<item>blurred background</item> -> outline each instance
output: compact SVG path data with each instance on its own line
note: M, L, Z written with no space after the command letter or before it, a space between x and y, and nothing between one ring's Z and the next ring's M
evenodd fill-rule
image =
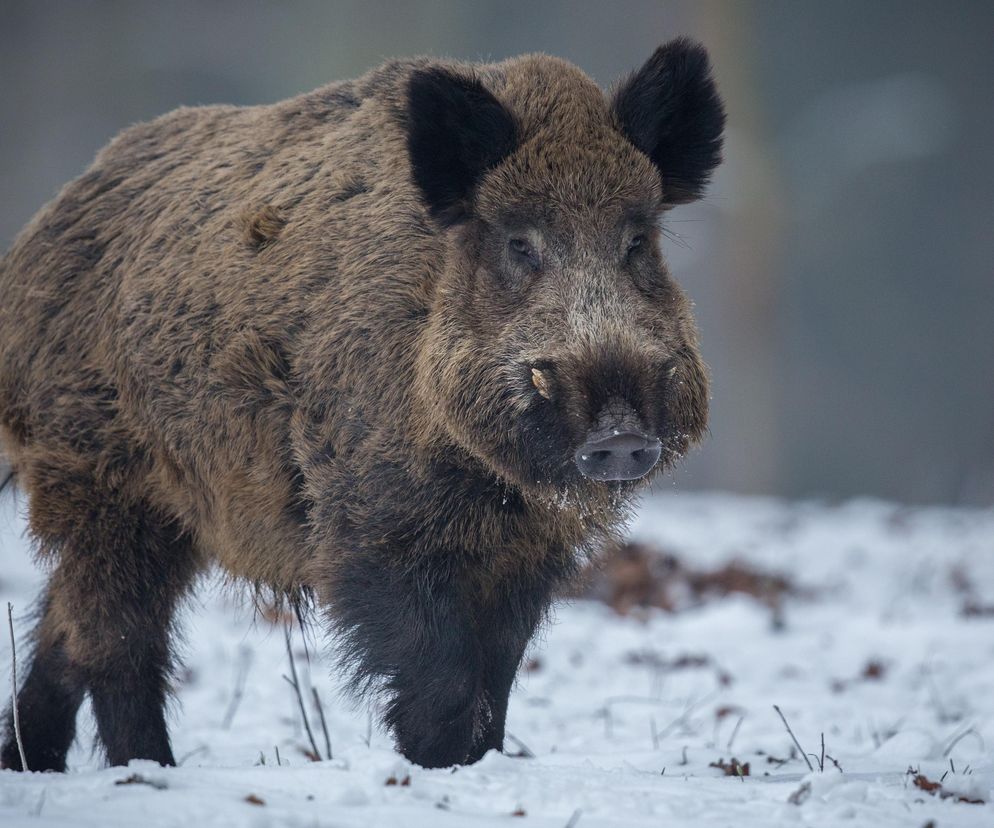
M25 222L121 128L183 104L269 102L363 72L389 57L424 53L473 60L497 60L523 52L544 51L573 60L605 87L641 63L662 40L689 33L709 46L729 112L726 159L706 200L670 213L668 254L675 274L696 301L705 355L714 372L712 436L675 474L674 486L833 499L867 495L914 503L994 504L994 2L699 2L550 0L526 2L443 0L432 2L222 2L0 0L0 247L6 249Z

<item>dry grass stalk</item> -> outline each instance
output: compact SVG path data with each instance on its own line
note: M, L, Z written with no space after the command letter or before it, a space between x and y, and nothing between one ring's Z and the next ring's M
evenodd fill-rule
M292 679L284 675L284 679L294 689L303 723L304 728L311 746L313 756L320 760L320 754L307 716L291 646L290 629L288 625L285 629L285 641Z
M232 697L222 723L222 729L226 730L230 729L233 719L244 696L244 690L252 658L252 651L244 647L240 652L238 670L236 677L235 686Z
M333 759L333 755L331 741L327 725L325 714L318 694L317 687L311 687L314 704L318 713L326 747L326 758L329 760Z
M791 729L784 715L778 705L773 705L774 710L777 712L783 723L788 733L791 737L798 750L808 767L809 771L813 772L814 769L809 759L807 754L801 746L795 735Z
M29 768L27 762L21 733L17 697L17 668L15 639L12 615L12 604L8 601L8 621L10 637L12 662L11 669L12 697L12 714L16 744L17 744L22 771L28 772Z

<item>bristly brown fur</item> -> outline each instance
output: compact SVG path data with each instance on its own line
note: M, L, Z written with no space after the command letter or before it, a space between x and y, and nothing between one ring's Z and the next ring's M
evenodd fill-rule
M40 553L55 564L35 636L37 653L20 695L29 766L62 770L83 693L90 693L108 759L173 761L162 713L171 659L169 628L177 603L211 563L302 611L313 597L335 635L355 686L384 693L385 717L406 757L430 767L472 760L502 746L507 700L519 660L558 586L623 523L645 481L602 483L582 477L572 455L588 434L616 418L659 439L667 462L681 455L706 429L708 384L689 303L669 274L658 246L660 214L668 205L700 194L719 156L723 114L703 49L681 40L659 51L612 99L570 63L537 54L479 66L423 59L390 62L364 76L268 106L184 108L124 131L28 225L0 265L0 440L30 501L30 528ZM19 767L7 741L0 764Z
M249 211L243 216L246 237L249 245L255 248L262 248L275 242L286 223L286 219L278 208L271 205L266 205L258 209Z

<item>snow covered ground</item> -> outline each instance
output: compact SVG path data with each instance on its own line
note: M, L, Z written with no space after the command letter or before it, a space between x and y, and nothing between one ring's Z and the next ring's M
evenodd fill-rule
M253 615L244 603L215 586L203 589L186 622L186 666L172 718L173 745L182 766L165 770L149 763L107 769L92 750L93 727L87 714L66 775L0 773L0 825L6 826L383 826L738 826L994 826L994 805L961 801L994 799L994 512L907 509L868 501L835 506L678 493L647 501L632 532L700 570L734 560L786 575L814 594L787 599L777 621L770 609L747 595L734 595L671 614L656 609L619 616L603 604L579 601L561 605L534 648L511 701L509 752L526 745L534 759L491 754L474 767L427 771L406 763L364 710L336 695L329 658L314 657L309 675L325 702L334 759L311 763L302 753L305 741L291 689L281 676L288 671L282 630ZM24 526L8 497L0 514L0 607L11 601L22 615L41 585L21 535ZM5 630L0 639L0 698L6 700L10 653ZM778 705L816 768L809 772L772 705ZM713 765L733 759L749 765L749 776L728 775ZM245 674L244 695L225 728L240 671ZM823 733L827 755L824 771L818 771Z

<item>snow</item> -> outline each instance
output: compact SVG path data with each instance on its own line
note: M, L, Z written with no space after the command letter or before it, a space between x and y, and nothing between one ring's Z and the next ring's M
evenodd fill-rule
M312 665L297 661L324 699L334 759L308 762L295 700L282 675L288 672L282 630L254 617L245 600L214 584L203 587L186 618L186 665L170 724L179 767L164 769L147 762L106 769L93 749L93 725L86 711L67 775L0 773L0 826L63 826L498 826L801 826L994 826L994 805L958 801L994 797L994 617L982 611L994 603L994 512L905 508L882 503L801 504L709 494L670 494L647 501L631 529L634 537L653 542L695 568L716 567L732 559L788 575L813 595L788 599L777 620L767 606L740 594L672 614L651 610L620 617L602 603L560 604L530 653L510 704L508 749L525 744L535 758L490 754L474 767L426 771L400 758L365 707L357 707L336 692L331 657L311 639ZM0 514L0 606L13 601L23 637L27 611L42 582L22 537L23 520L8 497ZM813 774L796 754L773 705L777 704L814 764ZM248 664L243 698L228 729L223 726L238 679ZM710 763L735 759L751 766L748 777L725 776ZM915 787L908 766L943 785L944 798ZM5 630L0 647L0 677L8 681L10 653ZM826 752L840 764L817 770L823 732Z

